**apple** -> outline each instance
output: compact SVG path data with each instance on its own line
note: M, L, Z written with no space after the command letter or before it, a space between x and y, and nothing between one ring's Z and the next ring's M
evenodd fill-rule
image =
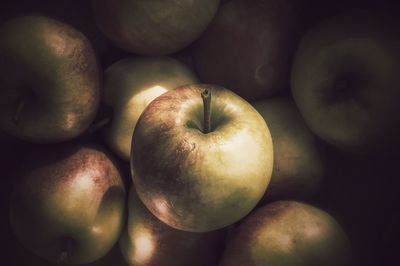
M61 22L42 16L22 16L10 20L1 26L0 31L0 90L0 127L8 133L28 141L37 142L55 142L64 141L76 137L86 130L96 115L100 99L99 91L100 81L100 70L92 46L85 36L73 28Z
M208 25L214 16L219 5L219 0L183 0L161 1L125 0L107 1L109 0L92 0L92 4L94 16L99 27L106 36L118 47L129 52L146 55L162 55L174 53L182 49L198 38Z
M249 215L242 222L235 230L228 243L221 259L220 266L246 265L259 266L269 265L270 266L308 266L312 265L325 266L350 266L352 261L349 240L340 225L336 222L334 218L324 211L310 205L294 201L278 201L262 207Z
M322 22L310 30L303 38L296 54L292 71L292 91L294 99L307 124L314 133L332 146L345 151L356 152L369 152L386 143L390 143L392 136L397 136L400 119L397 100L400 96L400 80L398 76L400 65L398 44L399 44L397 22L388 16L366 12L350 12Z
M263 201L274 199L291 198L300 198L308 196L314 193L320 185L325 171L324 157L315 136L309 129L305 123L296 106L292 100L281 98L273 98L252 103L253 107L261 114L267 123L271 133L273 142L274 158L274 165L271 180L267 190L264 196Z
M229 88L247 100L262 99L289 88L290 66L297 39L297 24L296 14L289 0L276 1L272 0L255 0L251 1L241 0L231 0L220 7L214 19L206 31L195 45L194 54L194 61L199 77L203 82L217 84Z
M250 104L229 90L214 85L194 84L179 87L164 93L149 104L140 117L134 131L131 162L132 178L138 195L145 205L154 215L165 223L177 229L195 232L204 232L218 229L236 222L251 211L264 194L271 176L273 163L273 152L271 135L263 118Z
M64 264L79 264L92 262L102 257L111 249L118 239L123 226L124 220L125 189L120 173L111 156L96 146L67 143L61 145L47 147L43 145L30 153L25 159L10 199L10 223L17 238L28 250L49 261Z
M218 261L222 248L225 235L223 231L216 231L205 233L201 233L187 232L175 229L165 224L155 217L143 204L138 197L133 186L129 192L128 205L128 222L125 230L120 239L120 246L125 259L129 265L140 266L165 266L169 265L180 266L184 266L189 265L194 266L215 265Z
M105 73L105 82L103 98L104 103L112 108L113 112L111 122L105 129L105 134L107 142L111 149L124 160L129 161L130 159L132 135L136 124L139 117L147 105L154 99L165 92L181 85L197 83L197 79L194 74L184 65L178 61L169 57L135 57L121 60L115 63L108 68Z

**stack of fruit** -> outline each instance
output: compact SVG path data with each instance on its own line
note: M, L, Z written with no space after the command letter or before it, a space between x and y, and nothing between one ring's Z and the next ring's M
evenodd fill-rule
M358 1L328 2L328 9L315 1L271 0L143 0L23 1L7 1L0 13L0 126L2 188L2 234L7 242L5 265L188 265L345 266L390 261L381 250L374 256L364 256L370 249L353 227L364 222L356 213L355 202L369 204L387 194L378 204L389 204L386 211L375 212L389 221L389 229L369 240L390 248L398 232L396 195L389 190L372 197L369 185L359 186L358 168L351 168L349 161L361 164L367 177L363 182L371 183L366 162L375 161L386 170L388 161L399 157L386 151L391 147L398 151L400 113L396 113L400 90L400 35L395 7L382 1L378 6L367 1L360 10ZM388 170L382 172L382 181L394 185ZM378 223L376 219L363 229L369 232ZM372 185L383 190L374 177ZM375 158L378 152L384 160Z

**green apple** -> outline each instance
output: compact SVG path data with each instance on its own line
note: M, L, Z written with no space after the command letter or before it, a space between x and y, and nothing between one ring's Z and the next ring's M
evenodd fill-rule
M162 55L174 53L182 49L198 38L208 25L214 16L219 5L219 0L172 0L168 1L160 0L145 1L141 0L117 0L113 1L103 0L92 0L93 12L98 25L105 35L117 46L122 49L132 53L148 55Z
M42 146L29 154L22 165L23 167L10 200L10 222L15 235L26 248L44 259L65 264L79 264L92 262L103 256L111 249L118 239L123 226L124 220L125 188L118 169L110 155L95 146L66 143L62 145L48 147Z
M193 266L216 265L223 247L224 235L224 231L216 231L205 233L201 233L187 232L175 229L165 224L155 217L143 204L138 197L134 188L132 187L129 194L128 203L128 221L126 229L120 239L120 244L123 255L129 265L140 266L166 266L170 265L177 266L184 266L189 265Z
M290 66L297 39L297 17L289 0L276 1L272 0L231 0L220 7L213 21L199 40L195 45L194 58L195 65L200 78L204 82L216 84L229 88L247 100L261 99L274 94L289 87Z
M136 57L121 60L110 66L105 73L105 83L103 99L104 103L112 108L113 112L111 123L105 129L105 133L108 144L113 151L126 161L130 159L132 135L136 124L139 117L147 105L155 98L169 90L182 85L197 83L197 79L193 73L184 65L177 60L167 57Z
M251 211L264 194L271 176L273 163L273 150L270 132L262 116L247 102L229 90L212 85L196 84L178 87L163 94L151 102L142 114L134 130L131 162L132 176L139 197L150 211L163 222L175 228L187 231L202 232L218 229L236 222ZM211 94L212 101L208 102Z
M229 241L221 259L220 266L248 265L257 266L308 266L312 265L325 266L350 266L351 258L351 254L349 240L339 224L335 220L334 218L324 211L309 205L293 201L278 201L265 206L257 210L248 216L235 230Z
M5 131L22 139L37 142L56 142L74 138L86 130L96 115L100 99L99 87L100 83L100 70L92 46L85 36L70 26L50 18L39 16L23 16L12 19L0 27L0 127Z
M252 103L253 107L261 114L267 123L271 133L273 142L274 158L274 162L273 171L270 183L264 196L264 200L288 198L299 198L311 195L320 185L325 171L323 155L317 143L316 138L305 123L293 101L281 98L274 98Z
M388 16L366 12L352 12L324 21L310 30L303 38L296 54L292 72L292 91L294 99L306 122L312 131L322 139L334 147L347 151L360 152L370 151L390 140L393 135L397 137L400 118L397 100L400 96L400 81L398 72L400 68L399 51L398 24Z

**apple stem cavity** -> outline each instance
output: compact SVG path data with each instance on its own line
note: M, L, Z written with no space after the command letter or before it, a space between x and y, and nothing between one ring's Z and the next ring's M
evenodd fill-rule
M18 124L22 110L24 109L26 102L26 101L22 99L23 100L20 100L17 106L17 108L12 119L15 124Z
M204 116L204 120L203 133L206 134L210 132L211 132L211 93L209 90L205 89L201 94L201 96L203 100Z

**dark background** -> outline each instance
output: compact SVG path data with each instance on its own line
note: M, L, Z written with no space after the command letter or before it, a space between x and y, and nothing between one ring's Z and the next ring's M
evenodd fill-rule
M321 142L321 146L325 151L327 162L327 175L323 184L317 195L307 201L331 213L344 228L352 242L358 265L400 265L398 252L400 235L400 183L399 179L400 161L400 143L391 143L382 149L373 153L365 155L343 153L335 150ZM0 8L0 23L17 15L29 13L45 14L62 20L83 31L92 42L98 54L103 69L128 54L113 47L99 31L92 18L90 2L86 0L34 1L8 1L1 1ZM8 199L20 162L26 153L36 145L20 142L0 132L0 186L1 192L0 207L1 265L22 265L26 266L35 265L51 265L24 250L12 234L8 220ZM400 5L396 1L320 0L292 0L300 16L303 30L324 19L345 11L359 9L385 9L400 15ZM125 265L121 257L117 244L113 251L100 262L90 265ZM182 52L174 55L190 66L190 46ZM130 179L126 164L122 164L125 169L127 183ZM102 143L101 137L95 135L91 138L98 142Z

